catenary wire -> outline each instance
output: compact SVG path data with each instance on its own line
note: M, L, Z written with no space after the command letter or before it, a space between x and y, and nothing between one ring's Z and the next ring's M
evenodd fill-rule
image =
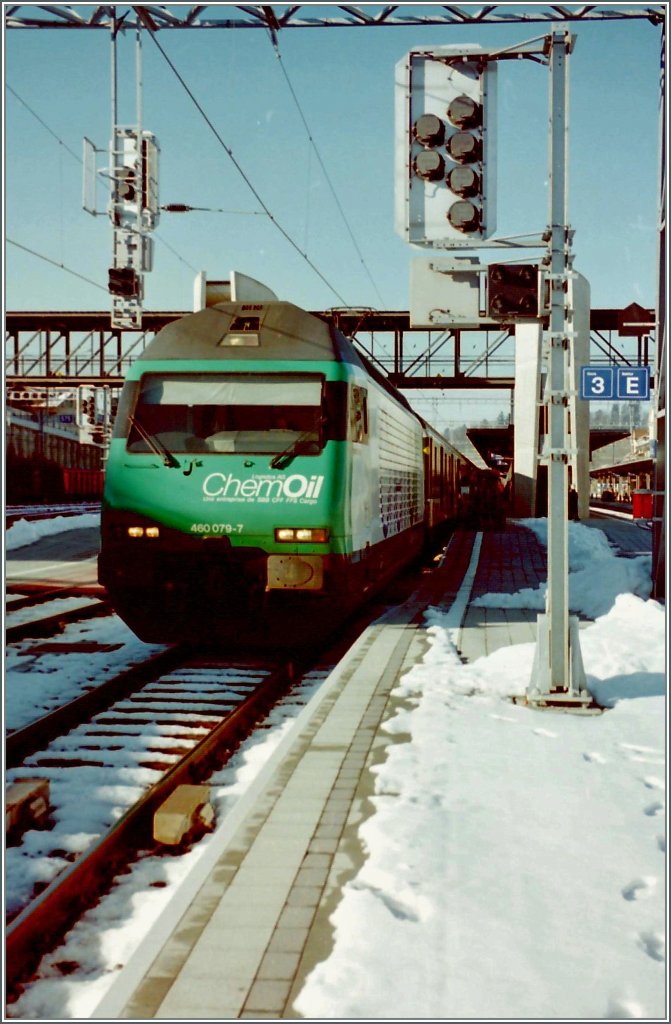
M12 94L68 153L81 165L83 164L82 158L69 147L50 127L37 113L16 91L13 87L6 83L7 88ZM153 237L164 246L179 260L196 273L198 272L196 267L178 253L176 249L171 245L157 232Z
M6 82L6 88L31 114L71 156L81 164L83 163L81 157L77 154L58 136L23 98Z
M87 277L56 261L26 246L11 239L7 238L7 243L12 245L46 262L51 264L107 293L108 289Z
M374 289L383 308L385 304L377 285L367 265L327 169L317 146L293 85L288 74L276 39L271 34L271 41L275 51L278 62L303 124L310 144L313 149L332 195L363 268Z
M275 227L336 297L346 306L346 300L329 281L324 274L300 247L287 230L275 217L251 181L227 144L184 79L157 39L154 31L149 26L149 35L157 48L186 93L217 140L222 147L261 207Z

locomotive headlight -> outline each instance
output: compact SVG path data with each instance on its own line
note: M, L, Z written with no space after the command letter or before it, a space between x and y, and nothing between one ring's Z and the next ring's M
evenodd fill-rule
M296 529L296 540L300 542L324 543L328 541L328 529Z
M275 538L277 542L327 543L329 536L329 531L325 528L275 528Z
M146 527L138 526L129 526L126 531L128 536L132 538L139 538L143 537L152 538L158 538L160 535L160 530L158 526L150 526Z

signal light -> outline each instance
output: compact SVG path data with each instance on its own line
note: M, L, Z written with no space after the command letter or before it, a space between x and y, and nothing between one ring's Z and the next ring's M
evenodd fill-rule
M140 280L135 270L131 267L118 268L114 267L109 269L108 274L108 290L111 294L126 297L138 297L140 293Z
M454 161L461 164L474 162L480 159L481 151L481 141L472 133L460 131L450 136L447 145L448 152Z
M81 403L81 409L83 417L87 419L90 424L94 424L96 420L95 411L95 401L92 397L88 399L84 398Z
M415 137L420 144L424 146L438 146L443 143L445 136L445 127L440 118L433 114L428 113L420 116L414 126L413 130Z
M478 229L480 222L480 211L473 203L467 200L459 200L452 204L447 213L447 217L451 225L456 229L464 233L473 232Z
M476 196L480 190L480 180L478 175L470 166L456 166L449 172L447 181L450 189L457 195L463 197Z
M125 167L118 170L118 176L116 186L117 199L121 202L128 203L134 203L136 199L136 181L134 171L130 168Z
M441 155L435 151L431 150L424 150L416 156L413 166L416 174L422 178L433 181L443 179L445 175L445 162Z
M488 267L488 312L491 317L534 318L539 317L539 267L534 264L493 264Z
M469 248L492 235L495 229L494 199L495 103L496 61L475 47L438 46L412 50L397 68L396 115L397 160L396 167L396 229L412 244Z
M451 123L460 128L472 128L482 124L482 106L471 97L463 94L456 97L449 105L447 109L447 115Z

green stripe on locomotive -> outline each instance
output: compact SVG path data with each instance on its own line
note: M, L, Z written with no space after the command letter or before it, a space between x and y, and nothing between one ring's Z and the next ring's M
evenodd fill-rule
M127 436L112 437L105 479L103 510L131 512L188 535L212 537L227 536L233 547L259 547L270 553L351 553L349 445L343 441L327 440L319 454L292 456L284 468L271 468L272 454L214 452L174 453L175 466L167 466L157 452L135 453L127 451ZM162 376L240 374L319 375L328 381L348 381L353 368L351 364L332 361L278 361L216 360L150 360L145 357L129 369L126 387L150 373ZM329 528L329 545L303 542L299 544L277 542L274 531L280 527Z

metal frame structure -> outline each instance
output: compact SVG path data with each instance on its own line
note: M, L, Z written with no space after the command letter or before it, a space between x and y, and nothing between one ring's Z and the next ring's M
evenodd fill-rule
M337 12L326 16L315 13L309 5L231 5L223 10L220 4L190 6L178 11L155 5L141 6L142 16L151 20L154 31L172 29L264 29L274 35L281 30L300 28L366 28L400 26L477 26L493 24L587 22L601 20L644 19L658 26L665 19L665 6L660 4L627 7L592 4L585 4L572 9L562 5L530 5L526 10L514 9L508 4L486 4L481 7L446 4L397 4L380 5L380 11L373 12L368 5L325 5ZM16 29L109 29L115 24L125 30L135 30L142 21L135 5L93 5L84 13L77 9L81 5L16 5L7 7L6 27Z
M332 320L343 333L354 337L360 347L399 389L473 390L514 389L513 359L493 359L497 350L514 336L514 328L503 326L493 331L490 323L476 328L435 329L412 328L408 311L379 312L357 309L314 311L321 318ZM25 312L6 313L5 380L7 390L36 386L121 385L128 362L137 357L163 326L185 315L187 311L143 312L142 330L111 326L110 312ZM622 313L614 309L592 309L590 323L594 363L634 365L647 365L655 324L654 311L646 311L649 332L626 345L617 336ZM484 345L476 353L465 354L463 338L485 335ZM428 343L418 355L408 342L408 336L428 336ZM509 372L499 376L490 372L491 363L507 367ZM484 375L474 375L484 367Z
M536 651L527 697L528 703L539 707L586 708L594 702L587 688L580 649L578 619L569 615L568 514L568 467L577 435L568 431L568 415L571 386L571 364L575 362L577 313L570 286L574 274L568 211L567 169L568 159L568 67L574 39L566 30L554 30L549 40L550 58L550 123L549 156L550 197L548 255L550 259L550 315L545 345L547 374L543 398L547 414L548 427L542 458L548 466L548 569L546 613L538 616Z

